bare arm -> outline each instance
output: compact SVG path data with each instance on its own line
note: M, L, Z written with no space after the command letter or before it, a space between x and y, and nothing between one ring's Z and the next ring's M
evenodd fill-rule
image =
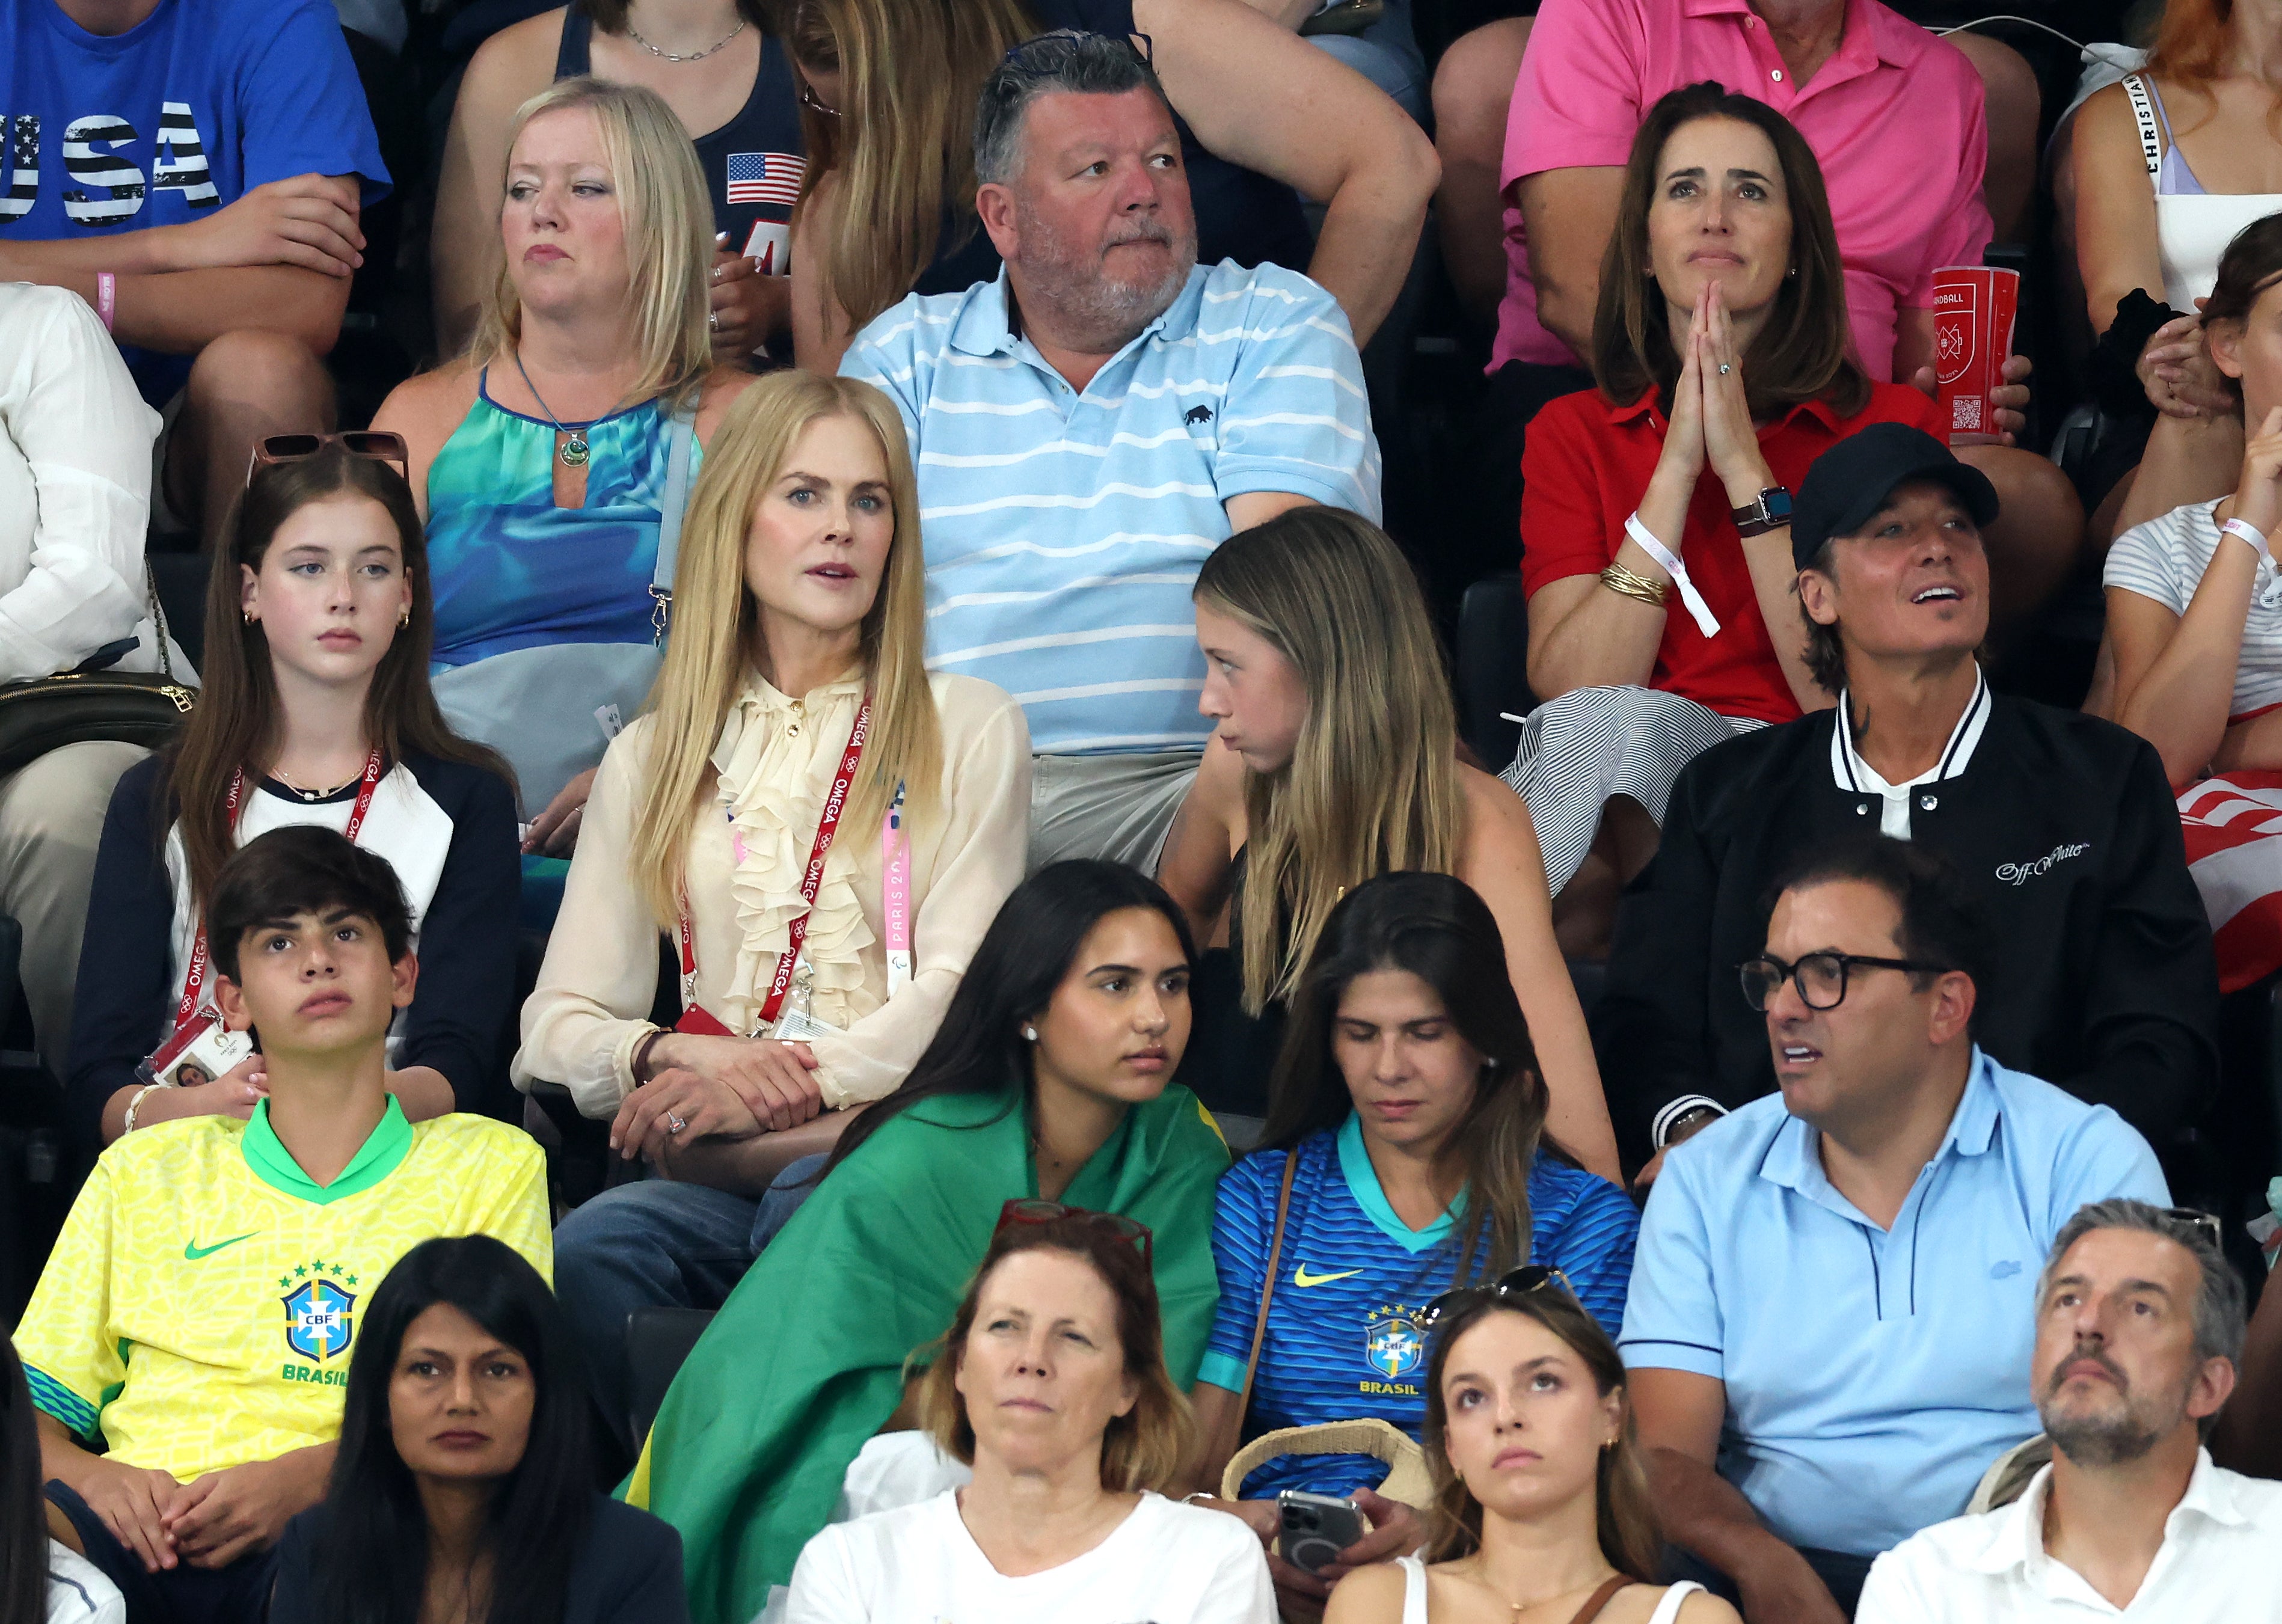
M1246 4L1285 28L1294 32L1319 9L1317 0L1245 0Z
M1550 898L1541 854L1526 806L1508 786L1471 767L1460 767L1467 804L1466 841L1458 876L1477 890L1490 909L1504 941L1510 973L1548 1089L1547 1131L1593 1172L1621 1186L1623 1182L1617 1145L1586 1022L1566 965L1552 931Z
M2237 1472L2270 1478L2282 1476L2282 1289L2270 1274L2251 1319L2239 1364L2240 1380L2221 1417L2211 1441L2214 1456L2221 1465Z
M1207 744L1197 774L1172 826L1160 859L1157 879L1182 908L1200 946L1212 941L1229 897L1233 854L1242 845L1246 828L1243 798L1246 770L1240 757L1215 739Z
M1191 1491L1218 1496L1222 1478L1235 1451L1226 1441L1237 1437L1238 1408L1242 1401L1238 1394L1207 1382L1198 1381L1189 1396L1195 1418L1200 1454L1190 1474Z
M821 245L830 237L829 227L840 206L839 178L835 171L820 175L817 183L795 216L790 245L790 313L796 365L807 371L827 374L836 372L851 342L854 333L846 311L834 301L827 301L820 290Z
M1841 1624L1844 1615L1804 1558L1766 1528L1743 1495L1719 1473L1714 1464L1727 1407L1724 1383L1716 1378L1665 1368L1631 1370L1628 1380L1649 1488L1661 1530L1668 1542L1691 1552L1734 1579L1742 1591L1746 1617L1798 1624Z
M1391 307L1407 276L1440 171L1432 146L1418 126L1378 88L1322 51L1238 0L1136 0L1136 29L1153 40L1154 66L1171 103L1208 152L1283 183L1327 208L1307 273L1339 300L1360 346L1367 343Z
M2160 262L2154 194L2125 89L2120 82L2098 91L2076 112L2064 162L2071 168L2076 203L2074 247L2092 332L2103 333L2114 320L2118 301L2136 288L2161 299L2165 286Z
M1530 275L1536 291L1538 320L1582 361L1589 358L1602 257L1615 229L1622 188L1622 167L1596 166L1544 171L1523 177L1510 189L1525 224Z
M431 245L434 315L439 354L450 356L465 347L500 265L499 210L508 147L508 131L516 107L551 81L552 55L560 33L562 12L551 11L501 31L482 44L468 65L454 108L440 164Z

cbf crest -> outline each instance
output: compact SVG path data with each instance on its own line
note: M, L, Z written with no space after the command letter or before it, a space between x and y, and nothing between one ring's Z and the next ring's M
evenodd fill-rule
M1366 1361L1372 1368L1391 1379L1408 1375L1418 1368L1424 1356L1424 1337L1411 1309L1396 1305L1375 1309L1366 1320Z
M281 1299L285 1318L285 1340L289 1350L300 1357L322 1364L345 1353L353 1339L356 1294L348 1288L357 1283L355 1275L328 1267L318 1259L306 1265L297 1265L290 1276L281 1277L280 1286L289 1287Z

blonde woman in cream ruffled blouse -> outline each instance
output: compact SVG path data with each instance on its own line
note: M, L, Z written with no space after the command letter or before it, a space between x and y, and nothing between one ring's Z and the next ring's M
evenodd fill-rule
M924 577L913 476L901 422L887 399L866 384L786 370L761 379L734 402L708 450L685 524L666 657L649 710L614 741L599 770L539 984L523 1011L515 1081L563 1084L588 1117L611 1119L613 1144L664 1176L619 1186L578 1209L558 1239L558 1288L583 1325L592 1298L605 1388L621 1369L625 1312L646 1301L712 1305L741 1273L758 1199L791 1154L827 1148L852 1109L892 1092L931 1039L974 948L1024 870L1030 785L1029 736L1018 704L998 688L966 677L927 674L922 664ZM658 990L660 931L678 940L687 918L697 1013L664 1032L648 1019ZM908 959L891 967L889 819L907 845ZM843 803L811 904L802 891L827 804L844 773ZM866 733L851 773L844 764L860 711ZM805 942L788 962L796 925L805 917Z

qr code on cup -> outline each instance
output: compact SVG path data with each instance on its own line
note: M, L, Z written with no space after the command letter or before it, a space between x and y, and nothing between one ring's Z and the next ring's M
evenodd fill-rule
M1981 431L1983 426L1983 399L1976 394L1960 394L1952 398L1952 432Z

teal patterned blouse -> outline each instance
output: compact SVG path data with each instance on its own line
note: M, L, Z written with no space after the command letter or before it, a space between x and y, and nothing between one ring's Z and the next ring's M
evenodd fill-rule
M669 416L659 402L644 403L588 423L563 423L584 431L591 449L584 507L560 509L553 498L555 425L501 408L488 394L486 369L475 403L433 461L429 473L427 541L435 616L434 670L444 670L515 649L558 642L648 642L653 636L650 598L667 462ZM702 452L692 446L693 480Z

